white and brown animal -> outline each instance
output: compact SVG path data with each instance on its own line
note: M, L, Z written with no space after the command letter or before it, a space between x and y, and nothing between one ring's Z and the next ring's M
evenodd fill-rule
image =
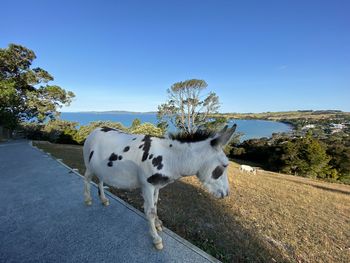
M162 224L157 215L157 205L159 190L168 184L184 176L196 175L207 190L217 198L223 198L229 194L229 185L226 171L229 162L223 151L223 147L229 142L236 128L236 124L230 128L226 127L217 134L198 132L189 137L172 135L168 138L159 138L146 135L134 135L106 127L95 129L86 139L83 149L85 166L86 165L84 194L86 205L92 205L90 190L92 176L96 175L99 179L99 197L104 205L109 205L109 201L105 196L103 183L119 188L124 189L142 188L145 214L149 222L150 232L156 249L163 249L162 239L157 232L162 230Z
M251 173L255 175L256 175L257 170L255 169L257 168L254 168L248 165L240 165L239 171L240 170L242 172Z

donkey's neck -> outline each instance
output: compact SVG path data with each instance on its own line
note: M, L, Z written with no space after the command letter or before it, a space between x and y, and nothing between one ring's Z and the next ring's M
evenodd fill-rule
M172 169L173 175L177 178L181 177L186 176L196 175L201 167L205 161L205 145L210 143L203 141L199 141L201 142L183 143L177 142L173 142L174 145L175 146L169 149L169 156L172 161L171 162Z

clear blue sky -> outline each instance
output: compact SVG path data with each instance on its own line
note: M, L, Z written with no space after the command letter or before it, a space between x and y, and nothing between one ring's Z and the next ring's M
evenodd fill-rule
M49 71L55 78L54 83L75 93L76 98L70 107L63 111L108 110L154 111L166 98L166 90L175 82L192 78L199 78L208 81L208 91L214 91L220 96L221 112L253 112L307 109L338 109L350 112L350 0L314 1L309 0L243 1L189 1L150 1L9 1L1 1L0 47L4 48L10 43L21 44L35 51L37 58L34 64Z

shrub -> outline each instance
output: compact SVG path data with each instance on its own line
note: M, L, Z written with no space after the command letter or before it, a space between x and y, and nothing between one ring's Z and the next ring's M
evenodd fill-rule
M164 133L162 129L157 127L150 123L143 123L133 128L132 126L129 130L130 133L135 134L145 134L157 137L162 137Z
M49 141L57 143L76 144L76 142L74 138L77 132L77 128L76 128L78 124L77 122L66 121L62 120L51 120L44 126L43 127L43 131L45 135L45 136Z
M33 123L26 123L22 122L21 124L20 122L20 129L23 130L24 134L25 137L31 140L46 140L46 138L42 130L44 125L43 124Z
M118 129L123 131L127 131L127 128L122 125L122 124L118 122L102 121L99 121L95 122L91 122L87 125L81 126L75 135L74 134L74 139L77 143L82 144L84 143L88 135L95 129L99 127L108 127Z

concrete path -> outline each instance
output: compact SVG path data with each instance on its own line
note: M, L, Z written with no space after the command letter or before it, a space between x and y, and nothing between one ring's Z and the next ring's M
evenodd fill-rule
M212 262L216 260L169 230L165 230L161 235L164 242L164 248L161 252L154 249L148 231L147 222L142 214L108 192L111 203L109 207L102 206L97 197L97 188L92 186L93 205L87 208L83 201L83 182L82 178L60 163L44 153L30 146L28 141L13 141L0 144L0 262L145 262Z

